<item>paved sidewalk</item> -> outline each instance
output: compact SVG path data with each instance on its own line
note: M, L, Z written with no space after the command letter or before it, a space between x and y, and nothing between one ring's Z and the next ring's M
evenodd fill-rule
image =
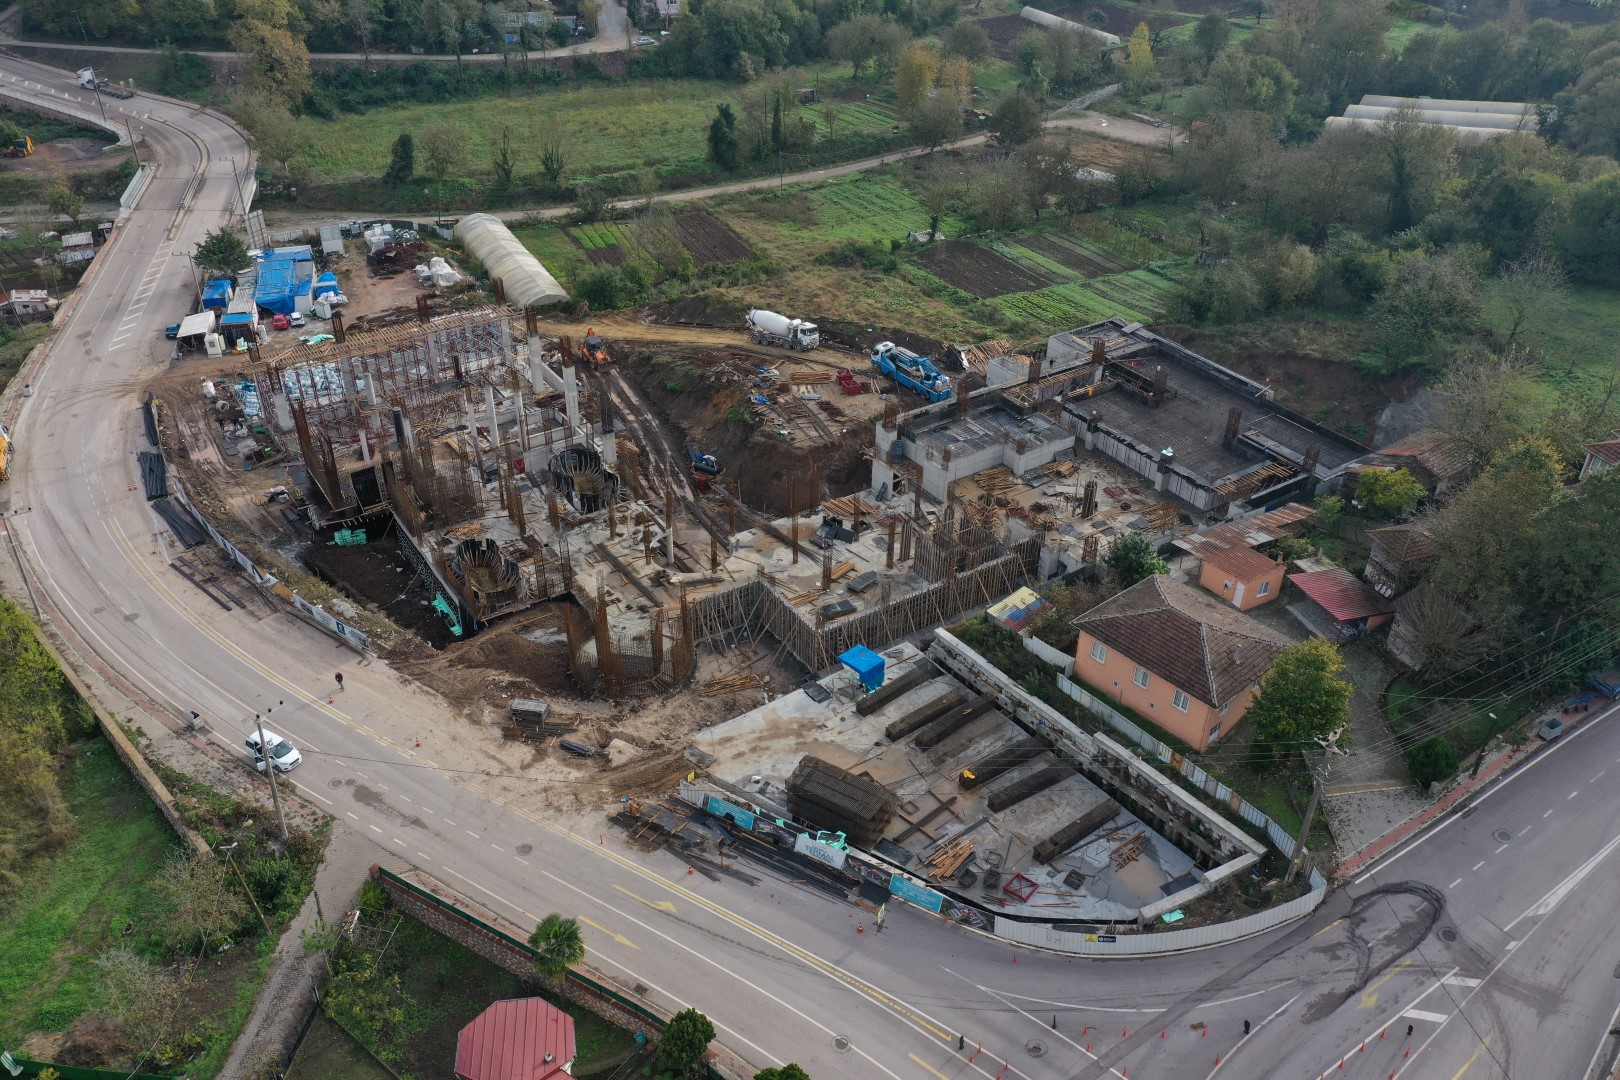
M255 1068L267 1060L274 1060L278 1072L287 1064L287 1056L310 1007L320 968L320 956L304 951L301 934L324 915L327 922L337 922L349 907L373 863L401 872L409 865L341 823L333 822L331 838L315 878L313 891L281 937L267 978L219 1076L224 1080L252 1076Z

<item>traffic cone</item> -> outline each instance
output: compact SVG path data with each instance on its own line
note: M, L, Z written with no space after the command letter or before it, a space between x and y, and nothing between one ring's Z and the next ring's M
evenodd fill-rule
M864 934L864 923L858 926L857 934Z
M1089 1043L1088 1041L1085 1047L1085 1052L1089 1055L1092 1053L1090 1041Z
M1200 1037L1207 1037L1207 1026L1200 1029Z
M1343 1070L1345 1066L1344 1065L1344 1061L1345 1060L1341 1059L1337 1067L1339 1070Z
M1129 1034L1128 1029L1124 1029L1122 1032L1122 1038L1128 1038Z
M1382 1029L1379 1034L1379 1038L1382 1039L1386 1037L1387 1033L1387 1029Z
M1365 1043L1364 1039L1359 1048L1358 1052L1363 1053L1365 1052Z
M415 747L420 748L422 744L420 737L415 737Z
M1217 1054L1215 1057L1215 1065L1218 1067L1221 1063L1221 1057Z
M328 705L334 704L333 696L329 695L328 700Z
M1167 1030L1163 1028L1161 1030L1161 1039L1167 1038Z
M692 875L696 872L690 865L688 868L688 875Z
M1089 1035L1089 1026L1083 1026L1082 1036Z

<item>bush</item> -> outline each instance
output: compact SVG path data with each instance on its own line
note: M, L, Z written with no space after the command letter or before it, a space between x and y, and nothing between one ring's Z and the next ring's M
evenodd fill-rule
M390 900L385 890L374 880L368 878L363 882L358 891L356 903L359 909L366 914L375 915L387 909L390 905Z
M1446 780L1456 773L1459 764L1457 752L1449 742L1436 734L1415 747L1407 755L1407 765L1414 782L1426 790L1433 783Z

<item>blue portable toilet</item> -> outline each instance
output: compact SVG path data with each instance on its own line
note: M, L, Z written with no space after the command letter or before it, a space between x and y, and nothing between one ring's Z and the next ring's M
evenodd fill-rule
M862 645L856 645L839 656L838 662L853 671L867 692L872 692L883 684L885 676L885 661L882 656Z

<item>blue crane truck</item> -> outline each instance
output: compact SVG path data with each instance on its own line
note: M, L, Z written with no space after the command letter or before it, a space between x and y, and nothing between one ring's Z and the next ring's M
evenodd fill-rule
M929 358L920 356L892 342L885 341L876 345L871 352L871 363L878 372L923 395L931 402L941 402L950 399L953 392L950 378L942 373Z

